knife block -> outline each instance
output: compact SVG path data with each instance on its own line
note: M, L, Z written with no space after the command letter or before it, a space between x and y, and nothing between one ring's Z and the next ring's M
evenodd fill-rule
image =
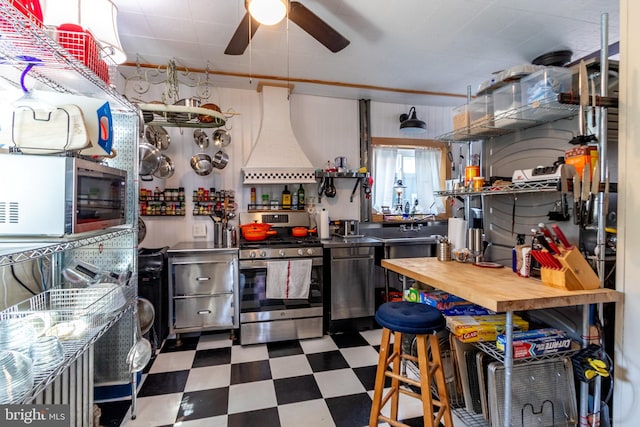
M600 287L600 280L596 274L577 248L573 247L571 250L563 251L561 255L553 256L562 264L562 268L558 270L545 267L541 268L541 280L545 285L568 290L585 290L596 289Z

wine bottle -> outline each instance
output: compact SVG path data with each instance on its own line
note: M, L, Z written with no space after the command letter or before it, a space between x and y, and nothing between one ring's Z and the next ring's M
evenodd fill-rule
M297 191L298 199L298 207L301 211L305 209L305 191L302 185L301 183Z

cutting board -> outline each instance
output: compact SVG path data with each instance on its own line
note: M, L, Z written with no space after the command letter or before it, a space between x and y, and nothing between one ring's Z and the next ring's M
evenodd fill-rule
M35 105L16 106L13 111L12 130L12 142L20 148L23 153L30 154L48 154L60 152L67 150L77 150L86 147L89 143L89 137L82 110L76 105L70 104L52 108Z
M82 111L89 137L90 145L83 148L79 153L90 156L108 156L112 154L113 134L113 122L111 113L109 103L102 99L70 94L45 91L34 91L33 96L46 102L52 105L73 104L79 106Z

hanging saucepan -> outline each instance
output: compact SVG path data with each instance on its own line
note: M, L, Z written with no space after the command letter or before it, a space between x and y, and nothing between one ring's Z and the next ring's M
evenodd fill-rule
M214 155L214 157L212 161L214 167L218 169L223 169L226 167L229 158L227 153L223 150L218 150Z
M204 153L200 153L193 156L190 161L190 164L192 168L198 175L203 176L209 175L213 171L213 166L211 158L208 154Z
M216 129L212 135L213 142L215 146L219 148L223 148L227 146L231 143L231 137L228 131L227 131L223 129Z
M157 147L145 142L139 143L139 174L142 181L150 181L154 178L151 175L157 170L160 165L160 153Z
M328 184L325 189L325 196L329 198L331 198L335 197L336 193L336 188L334 185L333 179L331 176L328 181Z
M201 129L195 129L193 135L195 144L202 150L206 149L209 145L209 138L205 132Z
M146 141L155 146L161 150L165 150L169 148L170 142L170 138L166 130L160 126L150 125L146 127L145 133L145 137Z
M157 170L153 174L154 177L161 179L167 179L171 177L175 172L175 168L173 163L171 159L165 154L161 154L159 157L159 165Z

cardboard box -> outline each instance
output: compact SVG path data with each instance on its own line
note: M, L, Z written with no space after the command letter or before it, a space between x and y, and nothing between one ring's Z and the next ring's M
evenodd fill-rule
M410 288L406 295L406 301L417 302L429 305L438 309L443 310L458 305L466 305L470 303L463 299L445 292L437 290L428 291L415 289L416 288Z
M461 342L495 341L498 335L505 332L506 314L497 314L495 315L473 316L454 316L446 317L446 326ZM513 319L514 329L528 331L528 322L514 314Z
M479 306L475 304L464 304L462 305L456 305L452 307L443 310L443 315L448 316L459 316L466 315L477 316L484 315L497 314L496 313L483 307Z
M522 332L514 332L513 337L513 355L514 359L519 359L556 353L572 349L573 342L566 332L561 330L548 328ZM496 346L499 350L504 352L506 338L504 334L499 334L496 340Z

